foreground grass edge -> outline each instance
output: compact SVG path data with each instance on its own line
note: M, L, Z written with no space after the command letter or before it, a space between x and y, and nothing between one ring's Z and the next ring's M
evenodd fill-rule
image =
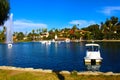
M120 80L120 73L115 73L109 72L105 73L101 72L93 72L89 71L87 72L83 72L71 71L73 72L65 71L54 71L47 69L43 69L45 70L41 69L26 68L22 68L7 66L0 66L0 80L107 80L105 79L112 80Z

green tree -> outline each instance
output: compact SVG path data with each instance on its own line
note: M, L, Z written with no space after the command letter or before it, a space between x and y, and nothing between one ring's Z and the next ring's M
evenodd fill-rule
M106 19L105 23L102 23L101 26L101 30L104 36L103 38L106 39L115 39L115 36L117 32L117 28L119 28L117 26L118 22L118 18L114 16L113 15L110 19Z
M91 35L91 32L86 32L83 36L84 41L85 40L88 40L93 39L93 35Z
M65 28L61 30L61 31L63 35L63 37L67 38L71 35L69 33L71 29L69 28Z
M38 34L39 33L39 29L36 29L36 33Z
M22 33L24 32L20 32L18 33L17 34L17 39L20 40L24 40L22 39L26 36Z
M60 31L61 30L56 29L55 30L55 35L58 35L59 37Z
M80 29L76 26L78 25L74 25L72 28L72 30L75 30L73 31L78 30Z
M80 32L77 31L73 34L75 35L75 39L80 39L81 35Z
M112 16L111 19L112 24L115 25L118 23L118 17Z
M70 34L69 38L72 39L76 39L78 35L79 34L75 31L79 30L77 27L77 25L74 25L70 31L69 34ZM76 37L76 35L77 35L77 36Z
M38 31L39 35L41 33L41 29L39 27Z
M0 41L4 42L5 40L5 35L3 31L1 31L0 34Z
M35 34L35 30L33 28L32 33L33 34Z
M33 35L30 31L30 34L29 32L27 36L29 41L32 41L33 39Z
M42 32L47 32L47 28L42 28Z
M32 33L32 39L35 40L35 30L33 28Z
M6 36L5 38L6 31L6 27L4 26L2 31L0 33L0 41L5 42Z
M5 20L7 20L10 8L10 5L8 0L0 0L0 25L3 25Z
M120 21L116 26L116 30L119 35L120 33Z
M99 25L97 24L93 24L95 25L91 25L86 28L82 28L82 30L89 31L92 33L90 34L88 33L84 34L87 36L84 36L88 39L92 38L93 39L102 39L101 34L100 36L101 33L99 27ZM89 34L89 36L87 35ZM91 35L91 38L90 36ZM90 38L87 38L88 37Z

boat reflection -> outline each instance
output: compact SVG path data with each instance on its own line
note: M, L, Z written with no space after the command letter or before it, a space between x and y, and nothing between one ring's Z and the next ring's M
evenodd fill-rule
M92 72L96 71L100 71L99 70L101 66L101 64L99 63L94 64L90 63L85 63L85 65L87 69L87 71L94 71Z

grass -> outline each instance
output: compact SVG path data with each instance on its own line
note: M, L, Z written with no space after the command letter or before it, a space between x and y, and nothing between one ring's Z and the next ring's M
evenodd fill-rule
M47 73L36 72L28 71L24 71L10 70L4 70L0 69L0 80L120 80L120 75L77 75L77 71L76 73L75 71L70 74L60 74L59 72Z

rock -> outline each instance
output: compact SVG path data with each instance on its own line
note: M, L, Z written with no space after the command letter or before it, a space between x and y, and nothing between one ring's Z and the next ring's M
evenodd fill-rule
M61 71L60 74L70 74L70 72L68 71Z
M25 68L26 71L33 71L35 69L31 68Z
M34 69L34 71L41 72L43 72L43 69Z
M52 70L43 70L44 73L52 73Z

